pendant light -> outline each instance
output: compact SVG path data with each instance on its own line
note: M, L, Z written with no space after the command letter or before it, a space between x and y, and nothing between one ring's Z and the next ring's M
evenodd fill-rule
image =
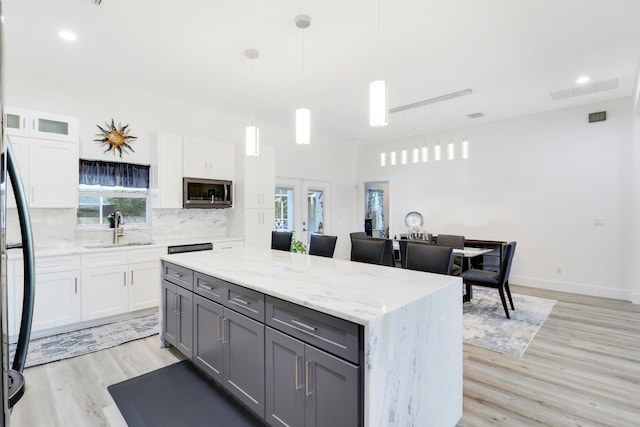
M388 125L388 114L387 85L385 81L380 79L380 43L381 21L381 0L378 0L377 23L377 77L378 79L370 83L369 90L369 112L370 126L375 127L380 127Z
M468 159L469 155L469 143L467 137L465 136L462 141L461 148L461 153L462 159Z
M247 126L245 130L245 136L246 156L259 156L259 129L254 123L254 112L255 108L254 101L254 89L253 66L253 61L258 58L259 52L255 49L246 49L244 53L246 57L250 59L251 63L251 68L250 72L251 76L251 96L252 112L251 125Z
M296 27L300 28L302 30L302 103L303 107L296 109L296 143L299 144L306 145L310 144L310 110L304 107L305 103L305 83L304 78L305 74L304 59L304 30L310 26L310 18L305 15L300 15L295 18Z

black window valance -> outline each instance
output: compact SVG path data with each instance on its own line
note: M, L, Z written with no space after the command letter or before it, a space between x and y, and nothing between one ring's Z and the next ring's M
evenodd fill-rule
M149 165L143 165L119 162L114 162L95 160L79 159L79 183L87 185L117 186L133 188L149 188Z

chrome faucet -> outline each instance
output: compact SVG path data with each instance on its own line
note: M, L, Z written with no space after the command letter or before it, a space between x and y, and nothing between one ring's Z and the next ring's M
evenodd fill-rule
M116 211L114 215L114 244L118 244L118 238L119 236L123 236L124 232L123 228L120 226L125 223L121 212L120 211Z

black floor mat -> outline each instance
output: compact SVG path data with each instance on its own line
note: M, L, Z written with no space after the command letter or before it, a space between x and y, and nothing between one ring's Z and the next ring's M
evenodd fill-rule
M209 380L188 361L183 361L158 370L109 386L108 389L129 427L237 427L245 427L264 426L264 424L223 391L220 387Z

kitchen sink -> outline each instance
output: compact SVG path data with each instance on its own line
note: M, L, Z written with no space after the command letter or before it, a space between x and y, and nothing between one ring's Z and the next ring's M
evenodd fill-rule
M124 247L141 246L152 245L154 242L131 242L129 243L120 243L116 244L110 243L100 243L83 245L84 248L89 249L113 248Z

